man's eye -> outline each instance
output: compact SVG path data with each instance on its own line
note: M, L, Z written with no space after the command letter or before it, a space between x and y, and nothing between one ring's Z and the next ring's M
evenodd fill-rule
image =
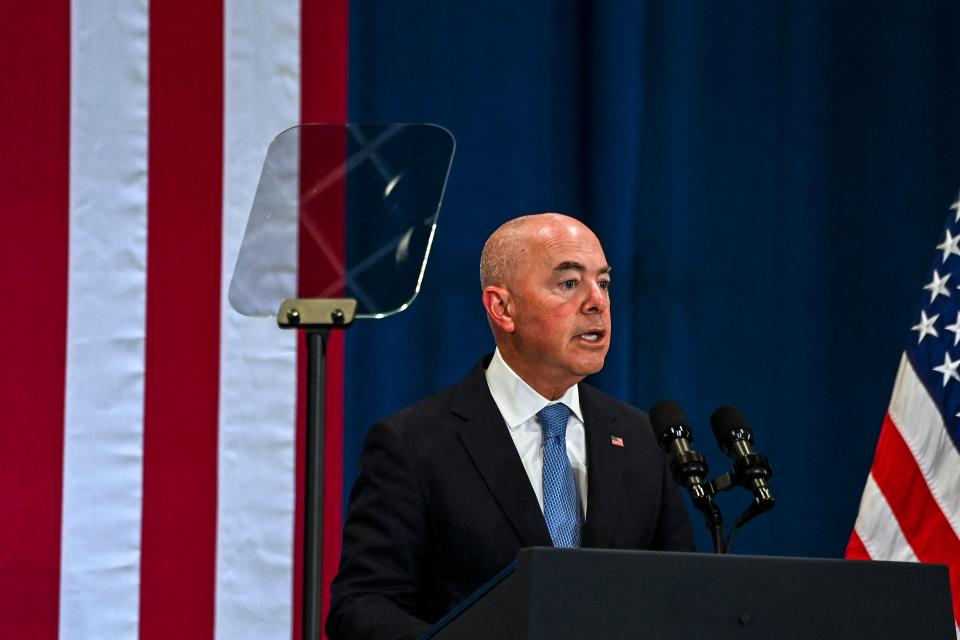
M561 283L561 287L565 289L571 289L575 288L577 283L576 280L570 279L571 280L566 280L562 282Z
M598 282L598 284L602 289L609 289L611 285L611 281L607 280L602 280Z

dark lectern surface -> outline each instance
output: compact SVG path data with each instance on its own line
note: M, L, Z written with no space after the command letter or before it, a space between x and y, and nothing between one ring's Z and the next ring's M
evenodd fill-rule
M944 566L909 563L605 550L566 550L534 548L521 550L515 570L505 570L478 594L438 623L426 637L436 640L558 640L578 638L605 639L772 639L783 640L820 638L956 640L947 570Z

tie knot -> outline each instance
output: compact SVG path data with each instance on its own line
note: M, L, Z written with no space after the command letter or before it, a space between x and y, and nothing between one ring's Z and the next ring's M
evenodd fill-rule
M565 433L568 420L570 413L570 409L565 405L561 403L556 403L544 407L537 415L541 424L544 440L558 437L565 440Z

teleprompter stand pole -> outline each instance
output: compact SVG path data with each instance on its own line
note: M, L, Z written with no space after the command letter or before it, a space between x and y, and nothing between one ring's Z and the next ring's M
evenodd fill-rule
M326 351L329 329L318 330L306 330L305 335L308 356L307 373L307 399L305 443L306 447L305 461L304 516L303 614L302 627L304 640L313 640L320 637L321 614L320 609L322 566L322 514L325 402L325 373Z
M283 302L277 317L279 326L283 328L303 329L307 347L307 399L305 444L304 531L303 604L302 636L303 640L319 640L322 620L320 607L322 580L322 546L323 520L322 516L325 419L325 375L326 353L330 330L346 328L353 322L357 304L354 299L290 299Z

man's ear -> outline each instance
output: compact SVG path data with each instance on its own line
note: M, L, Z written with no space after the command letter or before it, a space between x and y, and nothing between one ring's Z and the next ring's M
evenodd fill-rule
M484 288L482 294L482 302L487 312L490 323L496 328L506 333L514 333L514 319L512 315L512 308L509 291L504 288L492 285Z

